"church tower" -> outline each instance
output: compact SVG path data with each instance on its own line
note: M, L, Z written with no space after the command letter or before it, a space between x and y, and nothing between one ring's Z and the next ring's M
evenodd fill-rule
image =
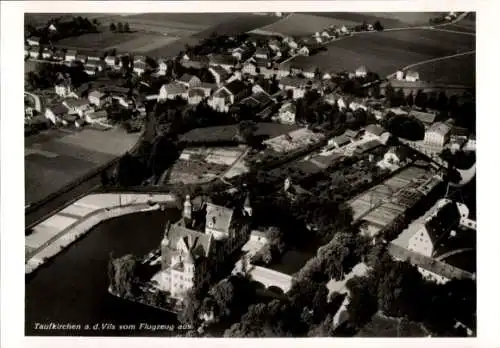
M243 208L245 213L250 217L252 216L252 208L250 198L250 196L251 195L247 194L245 199Z
M183 218L190 220L192 219L192 205L189 194L188 196L187 194L184 204L183 214Z

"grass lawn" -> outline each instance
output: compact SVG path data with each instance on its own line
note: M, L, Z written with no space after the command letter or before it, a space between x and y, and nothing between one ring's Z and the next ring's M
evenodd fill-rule
M418 70L420 75L420 79L437 83L467 85L475 85L476 75L475 77L476 63L476 53L455 57L448 59L425 64L418 66Z
M328 45L328 51L311 56L308 64L317 65L320 70L337 72L342 71L353 71L361 65L365 65L370 70L382 76L386 76L408 65L433 58L441 57L475 49L475 37L466 35L422 29L408 29L410 30L392 31L360 34L333 42Z

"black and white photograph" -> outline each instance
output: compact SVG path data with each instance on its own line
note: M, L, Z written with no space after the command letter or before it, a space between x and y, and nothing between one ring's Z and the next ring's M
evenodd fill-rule
M477 283L483 274L477 268L476 149L476 11L461 11L451 7L443 11L324 11L319 7L293 12L227 12L219 6L220 12L129 12L126 2L114 12L56 12L24 12L24 192L24 300L24 336L247 338L477 338Z

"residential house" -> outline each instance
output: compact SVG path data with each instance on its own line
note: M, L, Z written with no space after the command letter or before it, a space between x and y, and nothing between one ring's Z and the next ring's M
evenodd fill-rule
M60 49L56 49L52 57L52 59L56 60L57 61L64 61L65 59L65 53L64 51Z
M85 124L86 123L85 119L81 118L77 118L74 123L75 127L78 128L82 128Z
M245 45L241 45L243 46L238 47L232 51L232 56L236 58L236 60L240 61L244 61L251 57L253 55L254 49L252 45L252 47Z
M185 99L189 98L188 97L188 92L185 87L186 86L177 82L171 82L173 83L166 84L161 87L159 93L158 97L158 101L164 101L168 99L174 99L178 97Z
M347 136L344 134L337 136L329 140L327 145L330 149L332 147L339 148L340 148L351 143L351 138Z
M116 67L118 65L119 59L115 56L106 56L105 61L106 64L110 67Z
M370 135L370 136L380 138L382 134L386 133L387 131L382 127L376 124L371 124L365 127L365 134Z
M40 38L35 36L32 36L27 39L27 42L30 47L31 46L39 46L40 44Z
M32 47L29 51L29 57L33 59L38 59L40 55L40 47L36 46L34 47Z
M267 93L263 90L261 89L257 91L254 92L254 88L252 88L252 90L253 94L246 98L245 98L238 103L238 105L246 105L253 109L254 110L261 111L274 102L274 99Z
M230 75L227 70L220 66L212 66L208 69L214 78L215 82L218 86L221 86L228 79Z
M199 56L195 57L191 57L190 59L181 59L180 63L183 67L188 68L200 69L209 65L209 61L211 60L205 56Z
M272 51L276 53L280 51L282 46L280 42L278 40L274 39L273 39L268 42L268 46Z
M160 60L158 63L158 74L161 75L166 75L168 69L168 65L167 64L164 60Z
M87 60L87 56L83 54L80 53L75 56L75 61L79 62L83 64L86 64Z
M438 151L442 150L444 146L448 141L450 136L451 127L441 122L435 123L426 130L424 138L424 145L428 147L432 148Z
M467 142L464 146L464 150L469 151L475 151L476 149L476 138L475 134L470 136L469 137Z
M182 300L186 292L201 283L208 281L209 270L215 273L227 258L242 247L249 238L250 218L243 209L232 209L204 202L200 210L194 210L190 197L187 195L184 205L183 216L181 220L174 224L167 224L164 237L161 243L161 270L156 276L162 290L170 293L172 297ZM197 216L206 222L203 227L197 227Z
M98 107L102 107L105 104L110 102L111 98L109 94L107 93L102 92L98 90L94 90L88 94L88 99L89 103Z
M279 109L277 117L277 121L282 124L286 124L291 125L295 124L296 108L295 104L288 102L290 103L286 103Z
M408 70L407 72L406 70L406 75L405 77L406 81L415 82L419 80L419 73L416 71L412 70Z
M203 90L206 96L210 96L218 87L216 84L201 82L199 86L196 88L199 88Z
M411 110L408 115L408 116L417 118L419 120L423 123L426 128L430 126L435 122L437 115L436 113L428 112L424 112L415 110Z
M309 48L305 45L303 45L297 52L298 55L305 56L309 56L310 52Z
M358 77L366 77L368 71L365 65L358 67L355 71L355 76Z
M68 50L66 51L65 60L67 62L72 62L76 60L77 52L76 50Z
M290 90L293 91L293 99L298 99L303 97L308 89L315 89L320 90L321 86L321 82L314 80L314 81L297 77L292 77L284 77L279 80L279 85L278 85L280 89L286 91Z
M53 123L51 124L58 124L62 122L62 117L68 113L68 108L61 104L56 104L58 105L51 106L46 108L45 113L45 117Z
M79 117L83 117L85 113L86 112L90 110L91 110L91 106L88 100L82 99L80 99L66 98L62 103L68 110L67 114L72 115L78 115Z
M206 93L204 89L200 88L193 88L188 91L188 104L192 105L196 105L200 103L201 101L209 96L210 95Z
M133 61L133 63L143 62L144 64L146 61L146 57L142 55L136 55L138 56L134 56Z
M197 87L201 84L201 80L196 76L185 73L178 79L175 81L185 86L187 89Z
M220 66L228 72L231 72L232 68L237 64L237 59L230 55L220 54L211 54L209 58L209 65L212 66Z
M266 47L258 47L255 52L254 55L255 58L260 59L266 59L266 61L269 57L268 50Z
M396 169L410 158L411 153L409 149L405 146L398 146L394 147L391 147L384 155L383 159L376 164L382 168L392 169Z
M135 73L140 76L146 71L147 65L145 62L141 61L135 61L133 65L133 69L134 73Z
M325 41L326 39L326 41L331 39L331 36L327 31L323 30L325 31L321 32L321 36Z
M50 48L46 47L44 48L43 49L41 55L43 59L51 59L53 56L53 52Z
M235 80L230 83L218 89L212 96L207 103L214 109L220 111L228 111L231 105L238 102L248 96L251 92L251 87L247 84L239 80Z
M86 122L90 124L106 124L108 116L107 111L105 110L98 110L100 111L91 112L86 114L85 117Z
M71 95L75 95L72 89L71 83L70 79L62 79L56 83L55 86L55 93L59 96L65 98L70 96Z
M87 52L87 61L90 65L92 63L97 65L98 63L102 61L102 58L100 53L96 52Z
M369 108L360 101L359 101L354 100L349 103L349 109L353 111L355 111L359 109L363 109L365 111L369 110L367 109Z
M298 45L292 37L285 37L283 40L283 42L287 44L290 48L295 49L299 48L298 47Z

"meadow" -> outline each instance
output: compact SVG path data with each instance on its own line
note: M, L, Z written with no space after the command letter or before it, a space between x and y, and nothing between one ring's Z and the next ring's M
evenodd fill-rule
M359 34L332 42L328 46L328 50L309 57L308 65L316 65L323 72L353 71L361 65L365 65L368 69L382 76L386 76L408 65L435 58L475 50L475 36L424 29L410 29L383 32L372 32Z
M464 85L470 86L475 85L476 75L475 76L476 57L475 52L471 54L465 55L425 64L420 65L417 69L420 75L420 80L430 81L438 83Z

